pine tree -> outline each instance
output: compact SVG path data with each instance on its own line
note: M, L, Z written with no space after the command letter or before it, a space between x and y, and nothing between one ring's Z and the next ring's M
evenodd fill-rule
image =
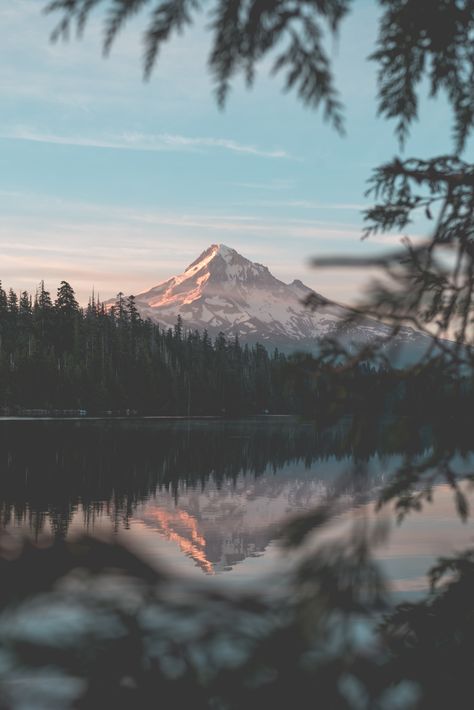
M123 292L119 292L116 297L114 312L117 319L119 325L124 324L127 320L126 301Z
M126 307L127 313L128 315L128 319L132 327L136 326L141 320L138 309L136 305L136 301L135 296L131 295L127 298Z
M181 342L183 334L183 322L182 318L180 314L178 314L177 320L175 325L174 328L174 334L175 340L179 343Z
M60 285L57 290L57 295L54 306L57 312L66 318L74 317L79 312L79 305L76 299L74 290L69 283L65 281L61 281Z
M2 286L2 282L0 280L0 315L2 315L7 312L8 306L7 295L5 291Z
M33 309L33 314L36 331L41 346L44 351L48 350L48 345L50 341L53 316L53 306L50 293L45 288L44 281L41 281L39 288L36 293Z
M16 293L14 292L12 288L9 289L8 298L8 309L9 313L15 316L18 314L18 297Z
M44 285L44 281L41 281L39 291L36 298L36 304L39 311L46 312L52 310L52 306L53 307L50 293L46 290Z

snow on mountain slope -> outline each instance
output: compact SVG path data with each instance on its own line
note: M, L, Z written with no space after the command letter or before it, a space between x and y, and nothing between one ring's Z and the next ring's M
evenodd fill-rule
M178 315L182 316L184 328L206 330L212 338L221 332L230 337L237 335L241 341L253 343L257 341L272 347L278 347L286 350L299 348L306 349L315 347L319 338L333 333L347 312L342 306L329 302L314 312L303 305L302 300L313 291L298 280L286 284L273 276L267 267L244 258L235 250L222 244L213 244L207 249L179 275L175 276L147 291L136 296L136 303L142 317L148 317L165 327L175 325ZM385 330L385 326L365 318L345 332L345 337L358 341L371 339ZM405 339L410 340L416 333L406 328Z
M186 327L202 329L206 328L211 335L221 331L227 334L236 334L242 339L269 341L274 339L287 338L296 341L320 336L334 328L335 316L314 314L302 305L301 300L310 290L297 280L289 286L275 278L265 266L249 261L233 249L221 244L210 247L182 273L136 297L138 307L143 316L148 316L159 323L173 325L179 313Z

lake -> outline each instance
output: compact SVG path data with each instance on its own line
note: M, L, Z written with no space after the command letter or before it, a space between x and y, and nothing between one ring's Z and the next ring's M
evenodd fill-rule
M293 556L283 552L276 539L284 521L311 508L337 493L341 505L327 535L345 535L356 520L375 521L374 500L403 457L394 443L379 440L376 432L368 433L355 447L349 420L321 432L314 424L289 417L260 417L241 420L192 419L0 420L0 526L14 534L26 533L38 539L43 536L70 537L84 532L117 537L153 565L165 565L176 573L202 579L216 585L247 585L262 581L266 576L291 566ZM420 514L410 514L400 527L394 523L388 508L377 515L390 527L390 535L375 551L397 597L413 597L427 590L426 571L437 558L473 543L474 527L470 521L463 525L457 517L450 488L441 482L436 487L433 503ZM417 432L412 448L421 455L429 449L429 441L425 432Z

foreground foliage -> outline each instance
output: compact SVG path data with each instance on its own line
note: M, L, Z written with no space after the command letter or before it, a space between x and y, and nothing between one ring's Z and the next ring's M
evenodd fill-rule
M325 544L306 554L289 578L268 580L272 594L213 591L169 576L165 571L152 569L118 545L85 538L38 547L3 537L0 553L0 570L4 581L0 594L0 707L90 708L113 704L117 708L194 705L198 709L287 708L296 701L298 708L313 708L316 699L320 707L333 709L426 710L451 705L459 709L471 707L472 649L474 634L471 609L474 574L473 551L443 561L432 571L433 591L426 599L390 610L384 581L370 555L381 534L364 526L352 529L351 539ZM320 511L317 527L324 527L330 518L327 506ZM299 535L286 543L300 545ZM441 585L447 571L452 575Z

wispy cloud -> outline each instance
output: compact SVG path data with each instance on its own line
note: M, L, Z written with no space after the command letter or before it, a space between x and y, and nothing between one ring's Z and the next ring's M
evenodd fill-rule
M243 153L257 156L267 158L287 159L291 157L286 151L280 149L272 150L265 150L252 145L242 144L234 140L217 138L192 138L174 134L162 134L147 137L142 134L132 134L129 138L139 144L142 139L151 138L151 144L155 143L175 148L192 147L200 148L204 147L211 148L220 148L238 153Z
M134 229L177 228L183 234L185 229L191 233L198 228L207 231L233 232L237 234L264 234L290 237L329 239L350 239L355 245L363 233L357 224L343 223L335 221L323 221L293 217L276 217L272 214L239 213L235 211L214 210L210 208L190 211L182 211L164 206L148 207L124 206L108 203L61 199L53 195L38 193L6 191L0 191L0 207L3 211L0 227L0 235L7 235L9 227L15 223L25 225L31 221L33 225L40 217L55 225L54 234L60 234L62 229L81 228L87 223L100 224L103 231L115 230L120 226L127 225L128 230ZM24 210L24 205L28 205L28 214Z
M247 189L256 190L283 191L295 188L295 181L290 179L286 180L276 179L268 182L233 182L229 183L230 185Z
M336 210L361 211L367 208L368 204L358 203L336 202L330 202L326 203L322 202L307 200L292 200L280 201L261 200L259 201L244 203L248 206L261 207L279 207L300 209L307 210Z
M0 131L0 138L70 146L99 148L106 149L158 152L167 151L183 151L224 150L239 154L243 154L270 159L290 159L291 155L283 149L265 149L252 145L244 144L232 139L209 137L192 137L176 134L167 133L149 134L137 132L127 132L96 137L72 135L68 136L38 131L27 127L19 126L12 129Z
M285 206L314 210L322 210L326 209L331 210L335 209L340 210L344 210L357 211L365 209L367 205L359 203L323 203L301 200L297 200L293 201L285 202Z

